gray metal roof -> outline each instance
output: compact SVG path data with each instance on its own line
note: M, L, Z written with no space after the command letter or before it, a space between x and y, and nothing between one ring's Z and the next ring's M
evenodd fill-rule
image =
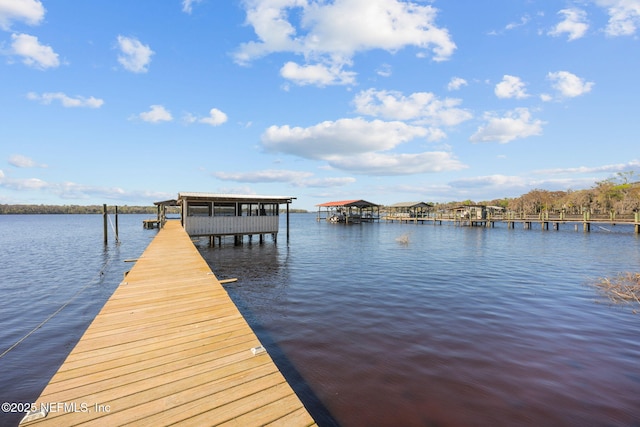
M434 205L424 202L401 202L389 206L389 207L394 208L403 208L422 207L430 207Z
M280 203L290 203L297 197L285 196L252 195L250 195L215 193L197 192L182 192L178 194L178 199L204 200L211 201L250 202L260 202L267 203L265 202Z

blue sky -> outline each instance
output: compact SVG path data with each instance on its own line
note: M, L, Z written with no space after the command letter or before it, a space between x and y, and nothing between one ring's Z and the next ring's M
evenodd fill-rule
M580 190L625 171L640 171L640 100L640 0L533 1L529 0L456 1L344 0L158 0L69 2L39 0L0 0L0 203L146 205L190 191L295 196L294 208L314 209L315 204L333 200L363 199L382 204L410 201L441 202L516 197L536 188L551 190Z

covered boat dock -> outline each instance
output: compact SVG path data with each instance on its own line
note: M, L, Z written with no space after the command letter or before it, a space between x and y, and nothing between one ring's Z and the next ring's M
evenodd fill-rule
M220 245L224 236L233 236L235 244L241 244L244 236L248 236L251 242L253 235L258 235L260 243L263 243L265 235L271 235L275 243L279 229L280 217L280 205L286 205L286 237L289 238L289 206L296 197L286 196L270 196L208 193L194 192L183 192L178 195L177 204L181 206L181 223L187 233L192 237L208 237L212 246L217 238Z
M318 209L317 221L324 219L329 222L351 224L365 222L373 222L380 219L380 206L365 200L345 200L339 201L328 202L316 205Z

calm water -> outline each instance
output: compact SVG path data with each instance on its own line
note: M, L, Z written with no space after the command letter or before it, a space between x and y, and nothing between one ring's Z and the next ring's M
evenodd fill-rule
M270 241L234 247L230 239L222 248L197 245L219 278L238 277L238 281L225 287L321 425L368 426L564 425L623 426L640 425L640 314L634 314L632 306L612 306L589 285L595 279L626 271L640 271L640 240L631 230L616 226L586 234L568 227L560 231L489 229L447 226L386 224L334 225L315 221L315 214L292 214L289 244L281 232L277 246ZM131 266L121 261L139 256L156 232L141 227L142 216L120 215L121 244L102 247L102 216L0 216L0 291L0 354L80 292L60 313L0 359L0 401L31 401L37 396ZM0 425L18 420L0 414Z
M103 246L103 215L0 215L0 355L5 352L63 306L62 310L11 350L0 358L0 402L31 402L36 399L93 319L116 288L131 265L122 261L128 258L138 258L157 231L143 230L142 221L148 215L119 215L120 244L116 244L113 231L109 226L109 245ZM22 415L0 413L0 426L12 426L18 423Z

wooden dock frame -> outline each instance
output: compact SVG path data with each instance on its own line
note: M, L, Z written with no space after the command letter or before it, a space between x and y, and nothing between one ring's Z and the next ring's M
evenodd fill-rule
M187 425L263 425L310 426L315 422L227 294L178 221L168 221L144 252L94 320L37 400L22 424L30 426L69 426L81 424L157 426L174 424Z
M540 230L551 230L560 231L560 226L566 224L574 224L576 231L581 223L584 232L590 232L593 225L601 224L605 225L628 224L634 225L634 234L640 234L640 221L637 216L633 221L613 220L597 220L589 219L585 220L571 219L556 219L540 218L536 219L530 218L524 219L506 218L490 218L479 220L470 220L469 218L443 217L408 217L386 216L381 218L387 222L423 224L431 222L433 225L447 223L457 226L464 226L494 228L496 223L506 223L508 229L514 229L516 224L522 224L523 229L532 229L534 224L540 224Z

